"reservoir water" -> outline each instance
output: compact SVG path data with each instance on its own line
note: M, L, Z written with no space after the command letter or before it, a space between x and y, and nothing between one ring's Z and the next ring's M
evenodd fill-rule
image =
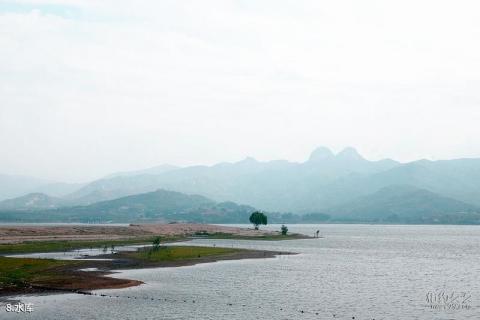
M95 296L68 294L11 297L34 305L33 313L18 315L0 310L0 319L221 319L480 319L480 226L414 226L392 225L332 225L288 225L290 231L313 235L317 229L323 238L316 239L277 241L218 240L197 239L187 244L298 252L298 255L272 258L217 262L185 267L132 270L122 271L114 276L144 281L145 285L117 290L97 290ZM280 225L272 225L265 228L279 230Z

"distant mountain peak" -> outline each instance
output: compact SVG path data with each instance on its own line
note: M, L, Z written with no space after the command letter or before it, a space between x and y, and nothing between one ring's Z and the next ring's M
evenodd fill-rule
M155 175L164 173L175 170L181 168L176 166L167 164L162 164L157 166L156 166L145 169L132 171L118 172L107 175L107 176L103 177L103 179L107 179L119 177L123 177L139 175L146 174L151 174Z
M359 154L355 148L351 147L347 147L344 149L336 155L337 158L349 160L363 160L364 158Z
M326 147L320 146L321 147L317 147L311 154L309 158L309 161L319 161L335 157L331 150Z
M242 164L257 163L257 160L254 158L249 156L240 161L238 163Z
M5 210L12 209L16 210L30 209L34 210L37 209L44 209L53 208L57 207L60 203L60 198L51 197L43 193L37 193L30 193L23 196L11 199L4 200L0 202L0 210Z

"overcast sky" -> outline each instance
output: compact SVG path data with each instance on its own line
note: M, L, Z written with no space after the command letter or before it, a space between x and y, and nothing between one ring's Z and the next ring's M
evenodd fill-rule
M165 163L184 165L237 161L249 155L261 160L284 159L303 162L315 146L324 145L337 152L345 146L353 146L368 159L391 158L402 161L480 156L480 3L476 1L409 0L255 1L182 1L56 0L0 1L0 173L21 174L66 181L86 181L111 172L144 168Z

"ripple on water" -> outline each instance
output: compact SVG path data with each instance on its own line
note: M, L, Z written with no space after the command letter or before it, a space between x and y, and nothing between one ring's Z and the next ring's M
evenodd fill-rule
M35 303L35 317L47 319L156 319L160 318L179 319L347 319L480 319L479 299L480 295L479 269L480 261L480 248L472 243L480 243L480 228L459 226L379 226L357 225L323 225L319 226L288 226L292 232L299 231L310 234L319 229L326 238L315 240L295 240L276 242L209 240L201 239L193 241L188 245L210 245L301 252L299 255L256 260L224 261L188 267L135 270L130 270L114 275L144 281L145 285L117 290L98 290L93 296L72 294L34 297L20 297L23 301ZM471 295L471 309L450 311L429 309L424 298L429 290L464 291ZM6 315L6 319L16 319L15 315Z

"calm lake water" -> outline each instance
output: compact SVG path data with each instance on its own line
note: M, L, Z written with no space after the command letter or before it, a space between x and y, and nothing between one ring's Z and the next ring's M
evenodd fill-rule
M287 251L298 252L300 255L254 260L225 261L178 268L162 268L124 271L114 276L145 281L145 285L124 289L95 291L98 296L86 296L75 294L15 297L27 303L33 303L34 311L29 314L7 314L4 309L0 311L0 319L248 319L353 319L453 319L480 319L480 226L400 226L368 225L289 225L290 231L312 235L318 229L324 238L270 242L258 241L196 240L188 244ZM267 227L279 230L279 225Z

